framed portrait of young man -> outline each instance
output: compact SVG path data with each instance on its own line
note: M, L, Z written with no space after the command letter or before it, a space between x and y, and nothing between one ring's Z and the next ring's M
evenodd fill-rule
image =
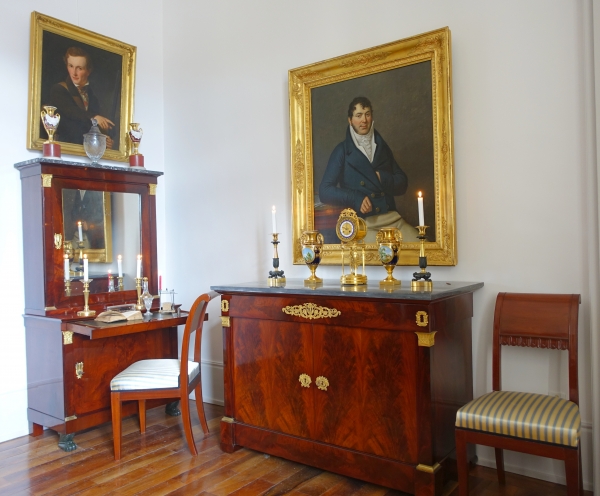
M420 242L417 226L426 225L425 249L429 265L457 265L455 210L452 118L450 30L446 27L435 31L294 69L289 71L293 228L293 258L295 264L303 264L301 238L304 231L317 230L324 236L321 264L341 264L342 247L336 233L336 224L343 209L351 208L365 221L367 232L365 239L365 264L380 265L376 235L381 228L396 227L403 236L398 265L418 265ZM418 198L421 192L424 216L419 215Z
M107 146L103 157L110 160L126 161L129 155L129 144L127 138L128 125L132 121L135 73L136 47L58 20L34 11L31 17L30 65L30 81L27 144L28 149L41 150L44 143L48 138L40 117L43 106L53 106L61 118L53 140L60 144L63 153L86 156L83 146L83 135L89 132L94 118L100 130L106 137Z

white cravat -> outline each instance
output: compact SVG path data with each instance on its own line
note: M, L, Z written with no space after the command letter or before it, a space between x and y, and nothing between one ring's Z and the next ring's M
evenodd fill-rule
M355 132L352 126L350 126L350 130L352 138L354 143L361 152L366 156L370 163L372 163L375 151L377 146L374 139L374 120L368 133L364 135L360 135Z

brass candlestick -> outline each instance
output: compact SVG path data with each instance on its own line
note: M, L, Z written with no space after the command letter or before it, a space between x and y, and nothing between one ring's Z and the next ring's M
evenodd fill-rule
M427 257L426 259L424 244L426 237L425 233L428 226L416 226L420 234L416 237L421 240L419 259L419 266L422 271L413 273L413 278L411 282L411 291L432 291L433 287L432 281L430 279L431 273L426 271L427 265Z
M65 240L63 244L64 253L67 258L68 258L69 262L69 276L75 276L76 274L72 269L71 264L73 263L74 259L74 251L72 243L73 242L69 240Z
M71 297L71 280L69 279L65 279L65 296L69 297L70 295Z
M271 242L274 246L273 263L273 270L269 272L268 281L269 287L281 287L285 285L286 281L283 270L279 270L279 260L277 246L279 244L278 237L278 233L272 233L273 241Z
M137 296L137 303L135 306L136 310L141 310L139 311L145 310L145 307L141 299L142 289L142 279L141 277L137 277L135 278L136 284Z
M84 310L77 312L77 315L87 317L96 315L96 311L90 310L88 305L90 292L89 289L89 285L92 279L83 280L84 306Z
M123 291L123 276L117 276L118 286L118 291Z

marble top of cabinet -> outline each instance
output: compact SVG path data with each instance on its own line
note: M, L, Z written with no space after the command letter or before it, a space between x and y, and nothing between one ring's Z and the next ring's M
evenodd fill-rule
M380 288L378 280L362 286L341 286L338 280L324 280L322 286L313 287L305 286L303 279L288 279L284 287L270 287L266 281L211 286L211 289L219 293L277 295L310 295L361 298L371 298L397 300L431 301L471 292L483 287L484 282L433 281L433 291L411 291L410 281L402 281L401 285L393 288Z
M131 167L126 164L120 165L115 165L102 163L94 164L90 162L86 162L66 161L61 159L57 159L41 157L38 157L14 164L14 167L19 170L22 170L33 167L40 164L53 165L57 165L67 167L76 167L74 168L84 167L101 171L114 171L139 174L153 176L160 176L164 174L162 171L155 171L147 169L143 167Z

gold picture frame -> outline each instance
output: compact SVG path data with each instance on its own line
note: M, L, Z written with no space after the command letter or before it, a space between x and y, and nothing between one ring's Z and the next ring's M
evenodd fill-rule
M47 136L41 122L40 113L44 105L55 106L61 118L55 138L63 153L86 156L82 143L83 132L88 132L92 125L90 115L97 114L113 122L112 129L102 129L111 139L106 141L114 147L107 149L102 158L118 161L127 161L129 154L129 145L127 137L128 125L132 122L133 112L136 52L136 47L36 12L32 12L31 19L30 52L30 75L28 117L27 148L33 150L41 150ZM92 65L89 77L89 93L86 104L79 96L77 90L70 79L66 65L67 51L73 47L85 54L84 60L89 60Z
M423 190L425 201L425 224L429 225L425 247L428 265L457 265L453 149L450 30L445 28L294 69L289 71L289 87L292 181L292 220L293 264L303 264L301 237L303 232L309 230L327 231L321 264L341 265L341 246L330 232L343 206L327 205L318 200L319 186L336 144L342 147L344 135L350 140L348 105L353 96L366 96L372 99L375 133L380 131L399 165L408 175L408 188L402 198L395 195L396 209L407 222L413 226L418 224L417 190ZM420 243L416 240L403 242L398 265L418 265ZM380 265L376 242L367 242L365 264Z
M70 242L73 250L74 259L79 262L79 252L86 254L89 261L97 263L113 263L112 240L112 218L111 193L106 191L83 190L63 188L61 193L63 226L63 238L65 242ZM79 236L77 222L82 222L82 233L83 243L81 251L78 247Z

